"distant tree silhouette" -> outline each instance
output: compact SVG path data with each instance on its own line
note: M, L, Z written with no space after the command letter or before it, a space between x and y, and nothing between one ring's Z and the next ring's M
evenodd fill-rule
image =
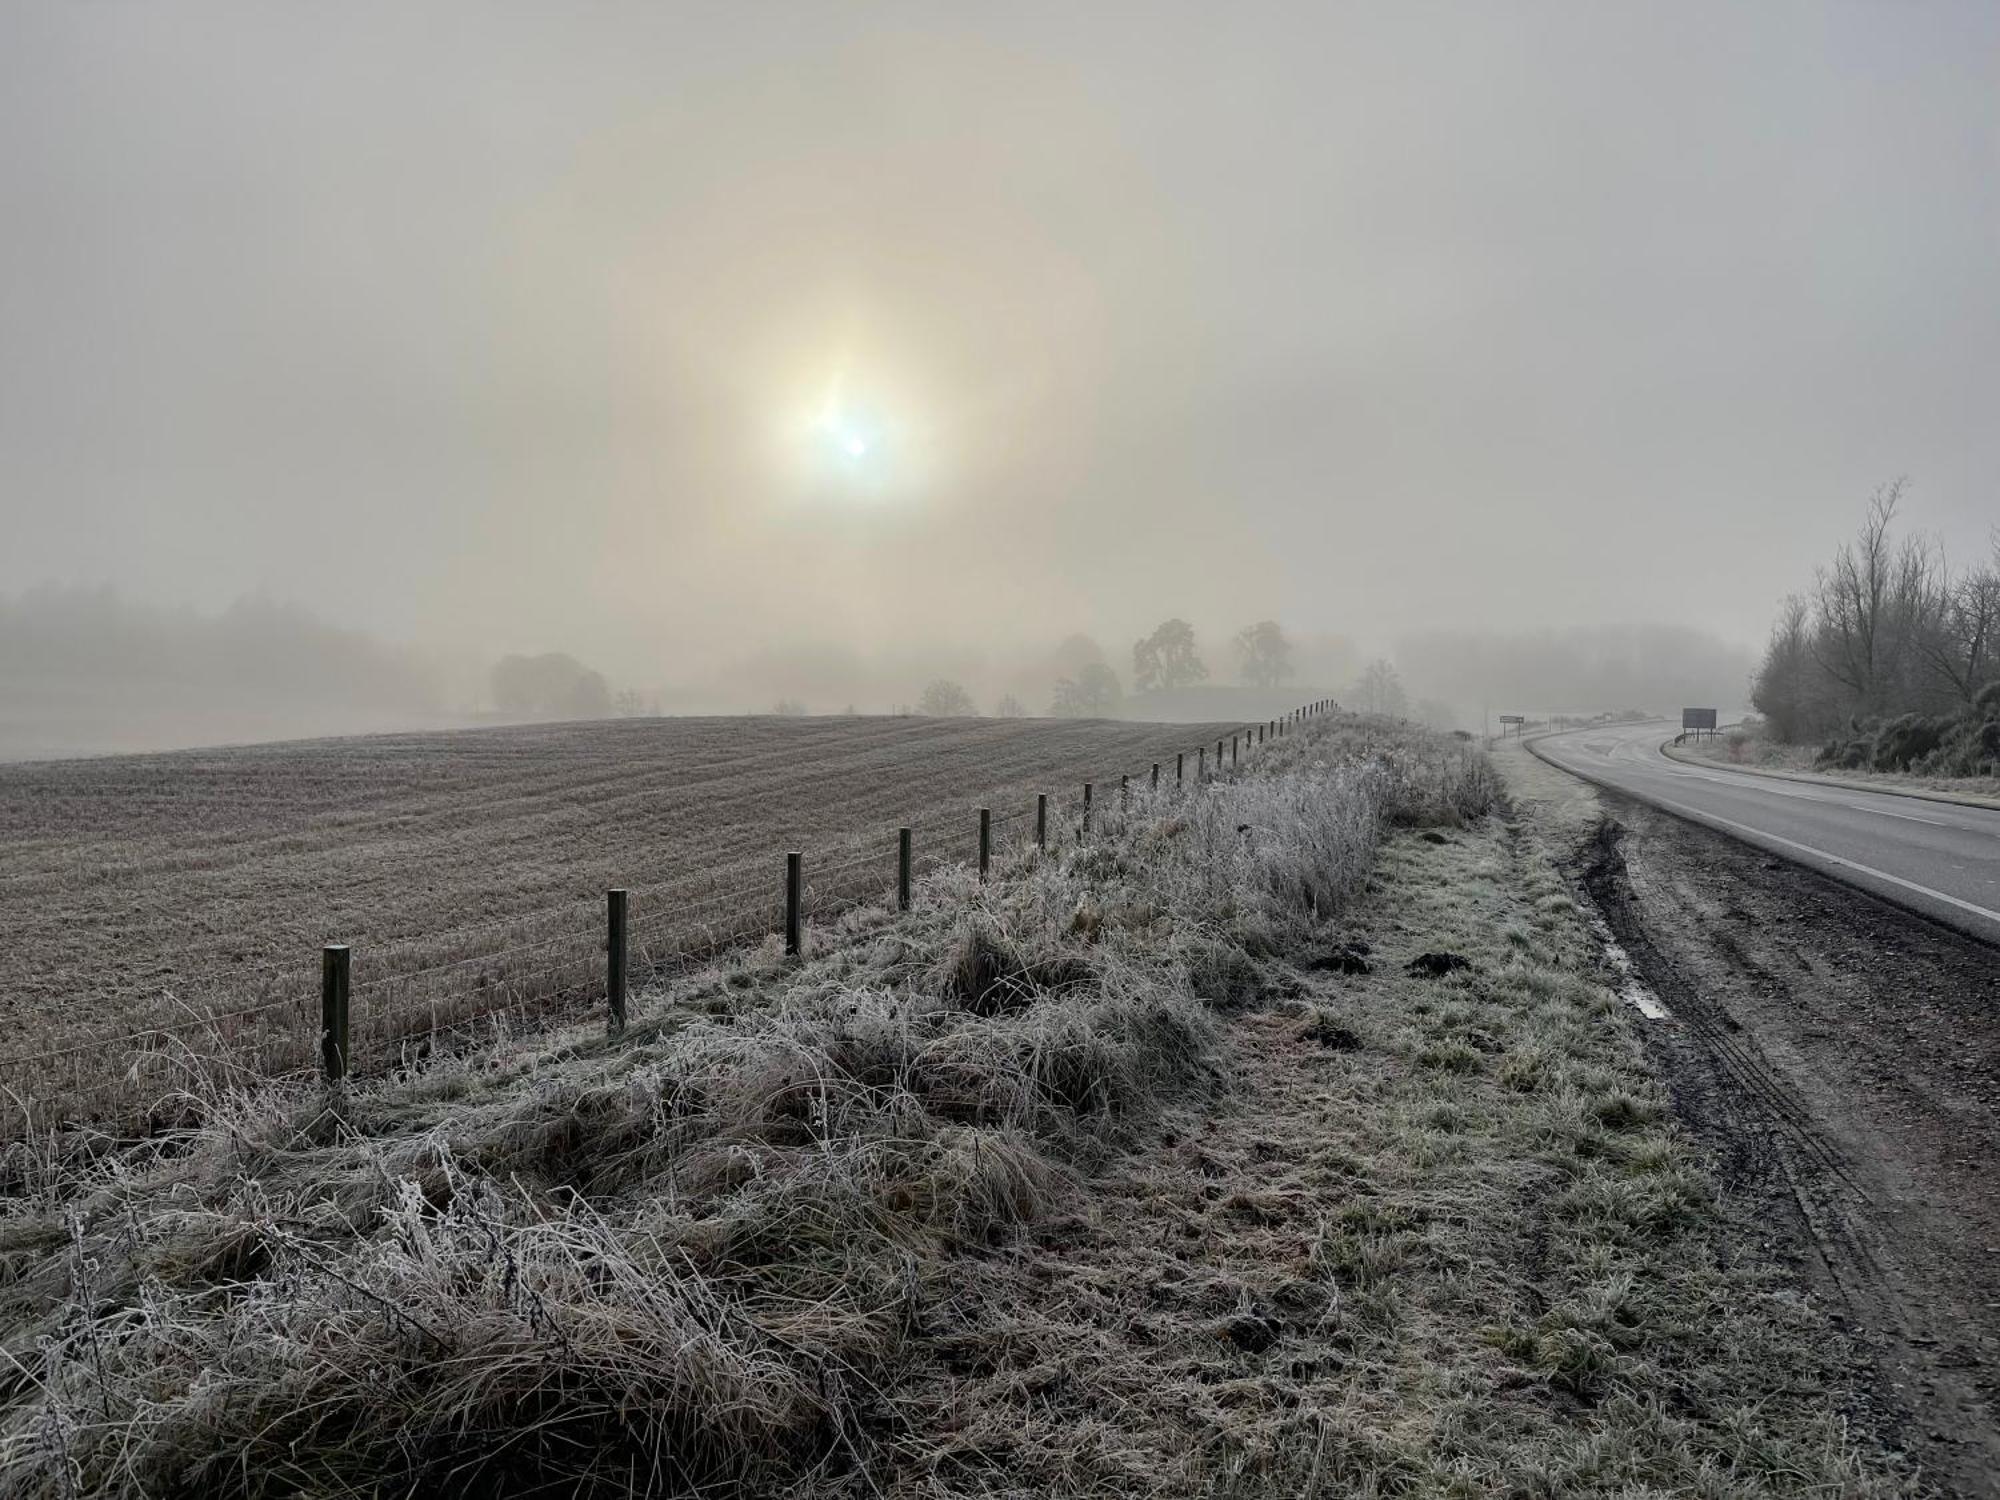
M1083 665L1075 676L1060 679L1055 686L1051 708L1052 715L1059 717L1100 717L1110 714L1122 700L1123 692L1117 675L1107 666L1094 662Z
M1262 687L1275 687L1293 676L1292 645L1277 622L1266 620L1246 627L1237 634L1234 644L1239 656L1241 675L1246 682Z
M977 709L970 695L962 685L953 680L940 678L933 681L925 687L918 701L917 713L931 717L968 717L977 715Z
M1135 643L1133 650L1133 684L1135 692L1164 691L1192 685L1207 678L1209 671L1197 652L1193 629L1185 619L1173 618L1162 623L1148 636Z
M996 716L1003 718L1021 718L1026 716L1026 707L1014 694L1008 693L1000 699L995 710Z
M774 706L772 711L774 715L784 717L793 717L804 716L806 712L805 705L800 700L788 698L781 698Z
M1406 713L1408 705L1407 695L1395 666L1385 659L1377 658L1369 663L1350 692L1350 705L1364 712L1400 717Z
M1061 674L1073 677L1084 667L1092 663L1106 663L1106 656L1100 644L1086 633L1072 633L1057 645L1053 654L1053 664Z
M613 702L604 677L563 652L533 656L509 655L494 665L491 676L492 695L499 712L508 717L537 720L571 720L611 717Z

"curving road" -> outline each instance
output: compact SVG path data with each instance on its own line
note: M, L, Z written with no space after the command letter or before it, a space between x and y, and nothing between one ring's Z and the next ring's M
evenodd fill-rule
M2000 810L1774 778L1671 760L1659 750L1674 728L1663 720L1640 724L1601 726L1549 735L1530 742L1531 751L1550 763L1602 786L1723 832L1917 911L1989 943L2000 944Z

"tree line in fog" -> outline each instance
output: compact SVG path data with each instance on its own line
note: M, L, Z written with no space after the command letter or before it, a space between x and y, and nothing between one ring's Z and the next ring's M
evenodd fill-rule
M1851 741L1887 721L1916 716L1938 720L1936 740L1950 734L1949 720L1984 716L1987 705L2000 709L2000 661L1995 638L2000 629L2000 530L1988 557L1962 563L1949 558L1934 538L1898 532L1897 521L1906 486L1901 480L1874 493L1860 528L1817 570L1809 587L1785 599L1755 680L1751 699L1776 738L1789 742ZM1889 757L1901 764L1921 758L1921 753ZM1829 746L1834 758L1848 758L1840 743Z

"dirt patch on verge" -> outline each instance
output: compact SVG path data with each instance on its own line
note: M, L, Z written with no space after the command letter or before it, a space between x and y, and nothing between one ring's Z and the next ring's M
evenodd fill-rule
M1641 1032L1683 1119L1714 1156L1726 1207L1795 1270L1847 1336L1866 1424L1917 1459L1925 1476L1951 1494L2000 1497L2000 1194L1991 1165L2000 1157L2000 954L1917 916L1648 808L1606 796L1615 819L1577 852L1574 871L1672 1017Z

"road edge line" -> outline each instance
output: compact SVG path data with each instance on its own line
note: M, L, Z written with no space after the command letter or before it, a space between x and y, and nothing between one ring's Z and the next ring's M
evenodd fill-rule
M1660 749L1663 756L1680 764L1846 790L1881 794L2000 812L2000 799L1926 789L1881 785L1815 774L1729 764L1691 755L1675 747L1670 740L1662 743Z
M1542 763L1605 791L1662 811L1778 857L1811 872L1888 903L1988 947L2000 951L2000 939L1946 913L1962 910L1982 916L2000 928L2000 913L1845 858L1711 814L1606 781L1545 756L1538 747L1539 739L1530 739L1523 746ZM1929 898L1945 908L1945 912L1929 910L1871 886L1860 875ZM1829 868L1813 862L1824 860Z

